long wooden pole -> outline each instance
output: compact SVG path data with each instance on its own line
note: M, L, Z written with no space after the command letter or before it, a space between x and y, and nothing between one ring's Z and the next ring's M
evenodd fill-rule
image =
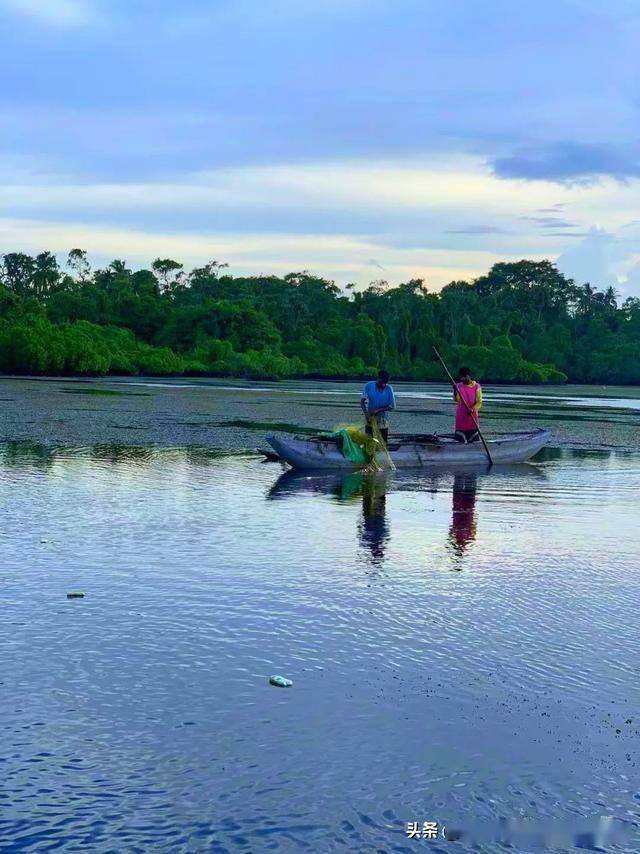
M474 413L467 403L462 395L460 394L454 379L440 354L434 344L433 346L433 350L437 358L440 362L446 373L451 383L455 395L459 396L468 413L475 425L485 450L490 466L494 465L489 449L480 429L478 421Z

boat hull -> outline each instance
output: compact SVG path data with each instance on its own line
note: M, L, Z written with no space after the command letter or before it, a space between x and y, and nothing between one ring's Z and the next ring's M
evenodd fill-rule
M390 451L390 457L397 468L440 467L444 468L487 464L487 457L481 442L467 444L451 441L425 444L408 441ZM296 469L339 469L354 470L361 467L344 457L334 442L302 439L297 438L283 439L268 435L267 441L281 459ZM494 464L523 462L530 459L549 441L550 433L546 429L510 434L488 440L488 445ZM379 455L378 461L383 467L386 461L384 455Z

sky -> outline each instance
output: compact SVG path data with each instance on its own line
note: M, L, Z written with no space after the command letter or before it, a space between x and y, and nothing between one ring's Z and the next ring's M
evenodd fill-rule
M0 0L0 252L52 250L63 260L70 248L85 248L97 266L119 257L134 267L148 266L155 257L172 257L190 266L213 260L229 263L232 274L279 274L306 269L345 285L383 279L393 285L420 276L433 291L454 280L475 278L497 261L550 258L568 275L602 288L613 284L623 298L640 292L640 0L543 0L521 3L505 0L205 0Z

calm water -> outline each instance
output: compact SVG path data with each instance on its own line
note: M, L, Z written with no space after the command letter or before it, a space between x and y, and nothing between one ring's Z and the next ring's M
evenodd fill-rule
M488 390L487 426L503 431L523 422L552 427L555 441L533 464L458 474L397 473L372 477L300 477L250 453L274 423L282 431L353 421L356 387L333 384L228 388L229 384L4 381L0 457L2 509L0 587L0 851L355 851L640 850L639 697L640 527L638 523L640 391L620 389ZM444 387L403 386L394 427L410 430L446 429L451 414ZM436 822L459 841L407 839L406 822ZM268 686L274 672L294 680L289 690ZM66 600L69 591L85 591L85 599Z

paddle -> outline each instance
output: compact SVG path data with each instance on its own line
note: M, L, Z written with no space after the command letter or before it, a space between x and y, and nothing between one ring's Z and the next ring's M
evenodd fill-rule
M454 394L459 396L465 407L469 415L473 421L477 430L485 450L490 466L494 464L489 449L480 429L477 418L472 410L468 405L463 396L459 392L454 379L434 344L432 349L445 371L450 381L454 391Z

